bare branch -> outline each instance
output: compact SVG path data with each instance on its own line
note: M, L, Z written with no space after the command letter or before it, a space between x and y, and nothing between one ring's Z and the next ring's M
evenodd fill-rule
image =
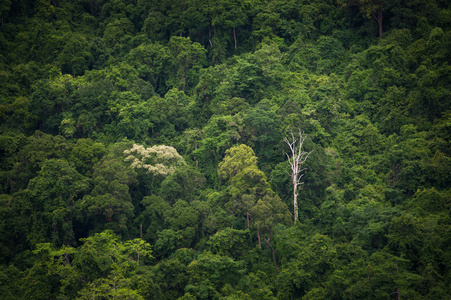
M294 220L296 224L298 217L298 204L297 200L298 194L298 187L304 183L300 181L303 176L302 172L306 170L306 168L302 168L302 164L305 163L309 156L313 151L308 152L302 151L302 147L304 142L307 137L299 128L299 141L297 141L292 130L290 130L291 138L291 142L286 136L283 141L289 146L291 154L286 153L291 169L291 176L293 187L294 209Z

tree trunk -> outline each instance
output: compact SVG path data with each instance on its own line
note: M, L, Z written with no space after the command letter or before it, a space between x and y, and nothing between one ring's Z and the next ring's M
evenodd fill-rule
M295 225L298 219L298 205L297 198L298 194L297 189L298 184L297 180L298 174L293 174L292 181L293 179L293 196L294 202L293 200L294 210L294 221Z
M153 189L155 176L156 175L152 174L152 178L151 185L150 195L153 195Z
M212 45L211 36L212 30L213 29L209 28L209 42L212 49L213 47L213 43Z
M249 227L250 224L249 219L249 211L246 211L247 223L247 227L249 230L250 225Z
M272 253L273 263L274 263L275 271L276 275L278 275L278 270L276 260L275 253L273 248L269 242L270 238L266 239L264 236L264 239L267 244L270 248Z
M257 226L257 230L258 244L259 248L261 249L261 240L260 231L258 227Z
M236 50L237 47L237 43L236 34L235 28L233 28L234 41L235 43L234 45Z
M379 38L382 38L383 30L383 18L382 7L379 7L377 11L377 15L374 13L372 13L373 17L374 17L378 24Z
M294 223L296 224L298 217L298 203L297 199L298 195L298 186L304 183L300 181L304 174L300 174L306 169L302 169L302 166L305 162L313 150L309 152L304 152L302 149L303 144L307 136L303 134L301 130L299 130L299 140L296 140L292 130L290 130L291 137L291 141L285 137L284 139L285 143L289 146L291 153L291 157L287 152L286 154L292 171L290 175L292 180L293 187L293 191Z
M383 30L382 26L383 22L382 12L382 8L379 8L378 13L378 20L377 20L379 27L379 38L382 38Z

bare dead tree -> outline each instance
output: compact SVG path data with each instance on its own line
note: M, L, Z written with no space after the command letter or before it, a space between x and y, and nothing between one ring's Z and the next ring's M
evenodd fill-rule
M304 133L299 129L299 140L296 140L292 130L290 130L291 136L291 142L286 136L284 139L285 143L289 146L291 153L291 157L287 152L286 154L291 167L291 172L289 175L291 176L293 187L293 194L294 202L293 200L294 210L294 222L298 221L298 187L304 183L300 181L303 176L302 172L306 169L301 167L313 151L307 152L303 151L302 147L307 135L302 134Z

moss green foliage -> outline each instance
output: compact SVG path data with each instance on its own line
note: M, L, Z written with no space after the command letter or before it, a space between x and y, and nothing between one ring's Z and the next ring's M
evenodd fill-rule
M449 299L451 288L451 5L444 0L219 0L109 0L3 0L0 5L0 294L2 299L414 299ZM297 214L293 210L293 189L286 154L289 150L283 139L301 130L306 134L302 150L312 153L306 161ZM291 216L300 216L295 225Z

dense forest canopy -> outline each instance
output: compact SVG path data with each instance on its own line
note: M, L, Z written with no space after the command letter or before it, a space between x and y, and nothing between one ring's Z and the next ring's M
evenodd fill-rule
M449 299L451 290L451 2L442 0L108 0L3 0L0 4L0 296L6 299ZM304 137L303 151L310 154L301 167L303 174L295 206L286 137L291 143L300 129Z

